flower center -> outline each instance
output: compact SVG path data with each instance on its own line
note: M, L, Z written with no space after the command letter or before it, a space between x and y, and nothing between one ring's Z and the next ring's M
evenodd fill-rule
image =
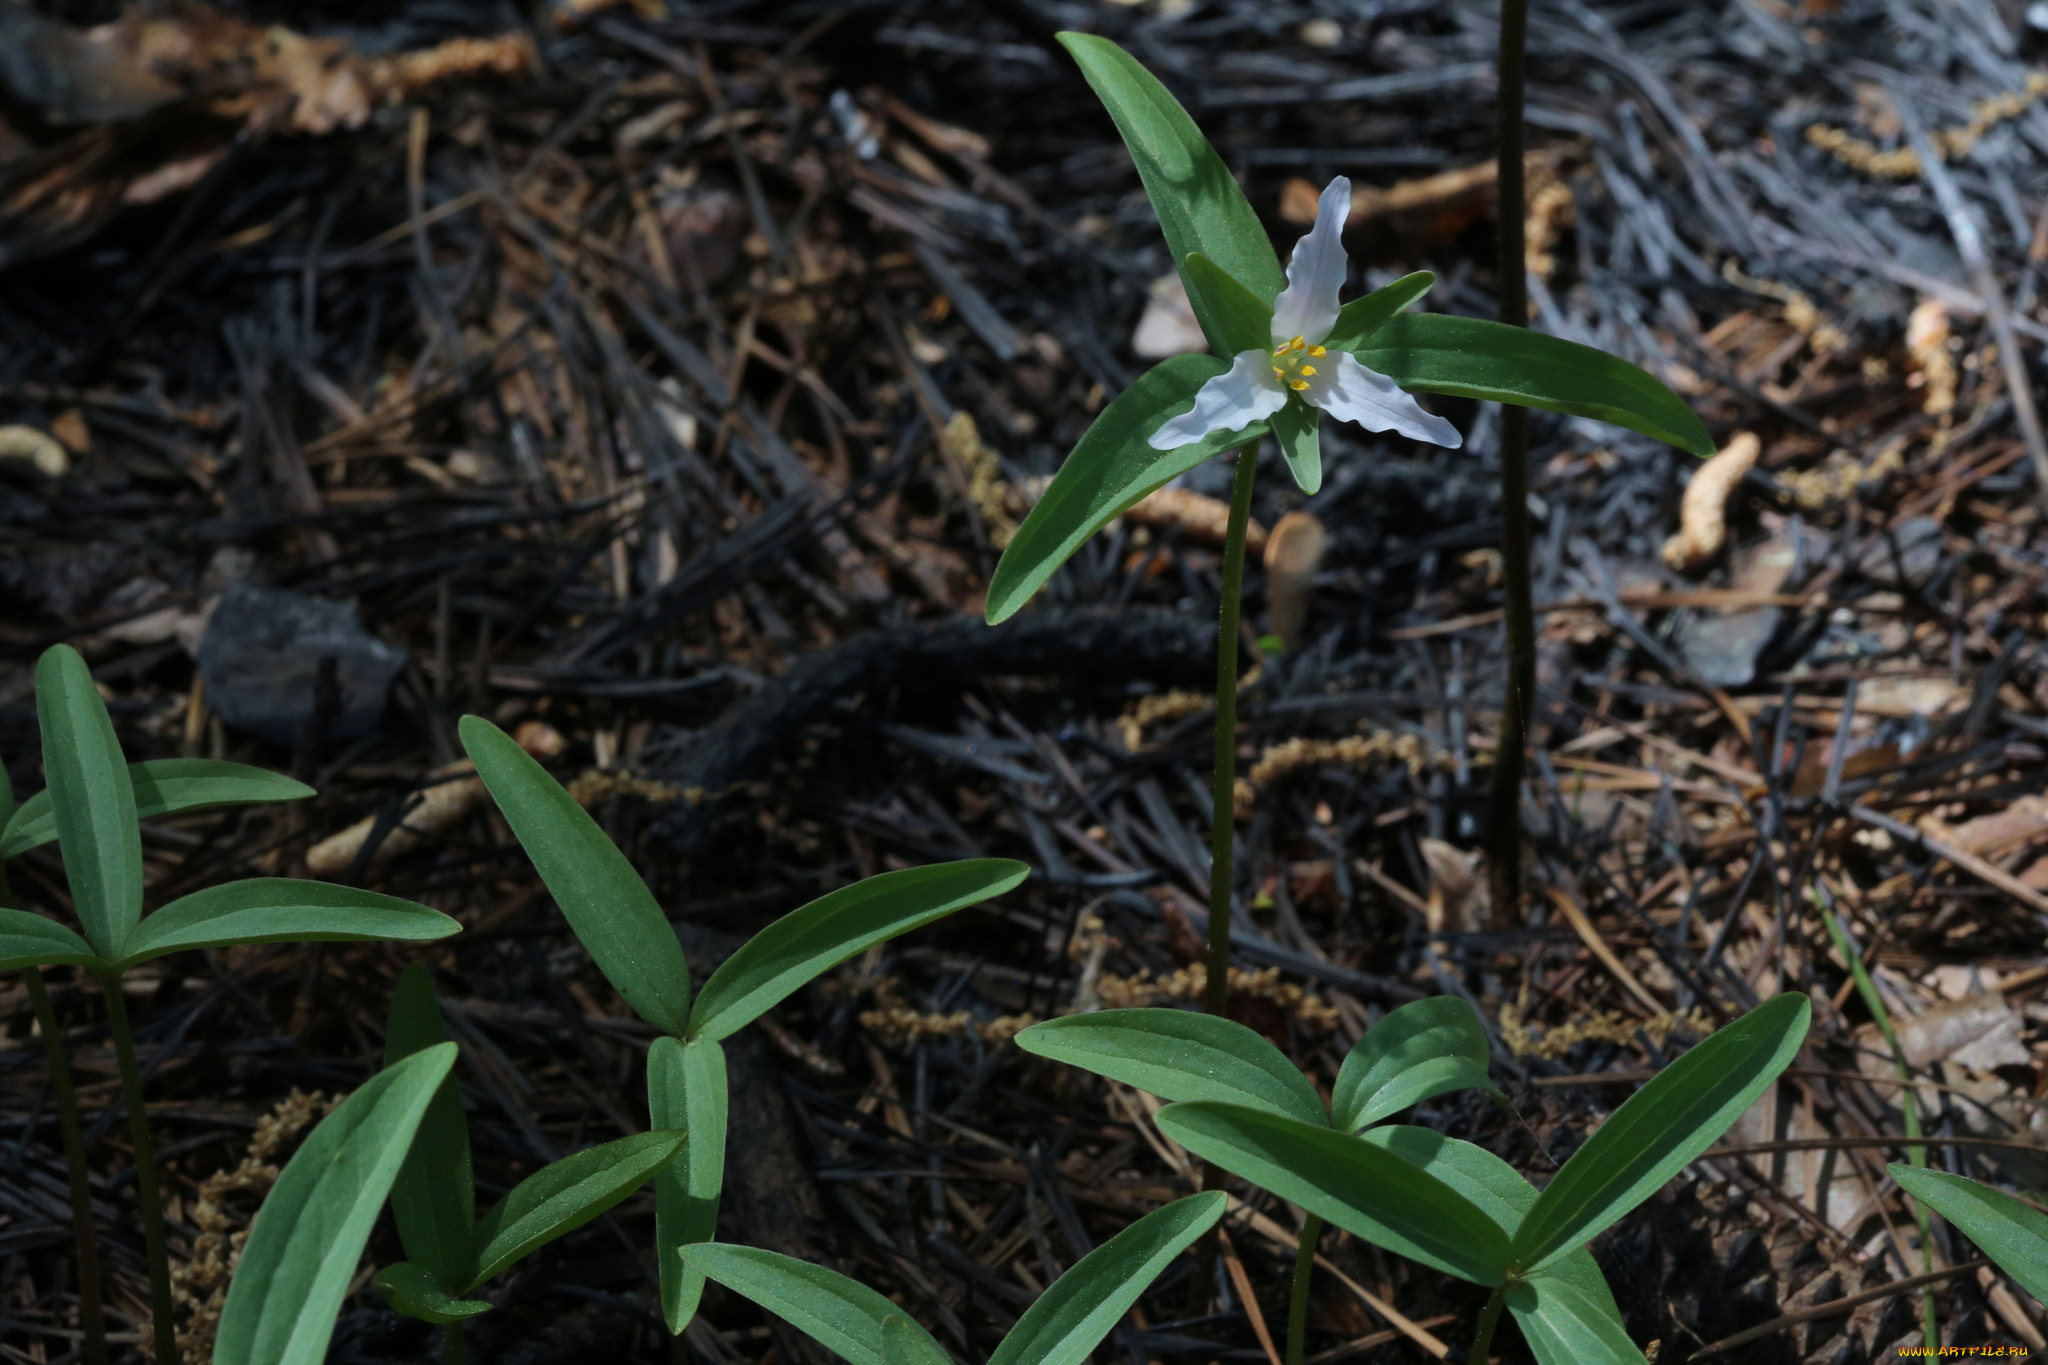
M1319 345L1307 345L1303 336L1299 335L1274 348L1271 357L1274 377L1299 394L1311 388L1311 379L1318 374L1318 369L1311 361L1326 357L1326 347Z

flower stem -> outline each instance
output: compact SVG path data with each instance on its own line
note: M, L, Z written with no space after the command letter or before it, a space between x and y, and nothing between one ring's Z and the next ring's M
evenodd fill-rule
M468 1365L469 1358L463 1321L459 1320L442 1324L442 1365Z
M107 1365L106 1331L102 1307L100 1269L96 1251L89 1171L86 1161L76 1091L64 1047L63 1035L39 968L30 967L24 974L37 1024L42 1035L69 1178L85 1356L90 1365Z
M39 1032L42 1036L69 1179L85 1357L89 1365L107 1365L107 1350L100 1275L91 1202L90 1172L86 1159L76 1091L60 1027L39 968L31 966L23 973ZM13 907L12 893L4 862L0 862L0 906ZM0 769L0 810L13 806L4 769Z
M1508 666L1490 799L1492 905L1496 914L1510 914L1521 893L1521 797L1528 732L1535 701L1535 638L1530 571L1530 530L1528 516L1528 413L1524 408L1507 404L1501 411L1500 475L1502 527L1501 546ZM1510 326L1526 326L1524 107L1527 0L1502 0L1498 56L1498 268L1499 321Z
M1206 971L1205 1010L1221 1016L1227 1007L1233 876L1238 655L1244 557L1258 446L1256 439L1239 448L1227 526L1222 573L1217 669L1211 885L1205 965Z
M150 1277L152 1318L155 1359L159 1364L178 1360L162 1197L155 1153L148 1125L141 1076L118 973L105 971L95 973L100 981L118 1065L136 1165L137 1184Z
M1504 1303L1505 1286L1496 1286L1490 1293L1480 1316L1470 1357L1471 1365L1485 1365L1489 1358L1492 1340Z
M1315 1254L1323 1227L1323 1219L1313 1214L1308 1214L1303 1225L1293 1273L1284 1365L1301 1365L1305 1349L1306 1317Z

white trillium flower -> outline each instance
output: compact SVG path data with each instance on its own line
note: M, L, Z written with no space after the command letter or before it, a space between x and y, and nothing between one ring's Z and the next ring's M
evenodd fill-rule
M1271 330L1272 349L1250 349L1237 354L1229 371L1206 382L1196 394L1193 409L1166 422L1148 440L1153 449L1170 450L1193 443L1215 432L1240 430L1297 400L1341 420L1354 421L1372 433L1393 430L1413 439L1453 448L1461 446L1461 436L1451 422L1427 412L1391 379L1368 368L1347 352L1329 352L1323 344L1339 318L1338 296L1348 271L1341 235L1352 197L1348 177L1334 179L1320 196L1315 226L1299 240L1286 271L1287 285L1275 301Z

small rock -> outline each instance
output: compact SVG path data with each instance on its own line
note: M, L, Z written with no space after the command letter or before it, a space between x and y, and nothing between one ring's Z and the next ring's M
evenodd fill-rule
M322 658L333 658L338 699L325 731L330 739L354 739L373 732L380 724L389 688L408 656L361 629L354 605L246 583L233 583L224 590L200 639L197 656L207 704L229 727L279 745L293 746L312 716Z
M1169 274L1155 281L1150 289L1148 303L1134 332L1131 344L1135 354L1144 359L1163 359L1174 355L1207 350L1207 341L1196 318L1184 285L1178 274Z
M1710 685L1726 688L1745 686L1754 680L1758 658L1777 631L1783 614L1777 606L1763 606L1720 614L1695 616L1684 624L1679 639L1680 652L1693 672Z
M1777 631L1784 614L1775 604L1696 615L1683 623L1677 640L1684 660L1703 681L1722 688L1748 685L1755 677L1758 659ZM1731 587L1757 593L1776 593L1787 583L1800 555L1789 533L1782 532L1739 554L1733 567Z
M1913 517L1893 531L1870 538L1859 551L1856 562L1861 573L1872 582L1891 587L1917 588L1925 585L1941 565L1945 534L1939 522L1927 517Z

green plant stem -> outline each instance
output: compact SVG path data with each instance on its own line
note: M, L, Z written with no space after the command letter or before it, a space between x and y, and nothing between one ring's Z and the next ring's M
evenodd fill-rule
M1491 1292L1481 1312L1470 1357L1472 1365L1486 1365L1490 1355L1492 1339L1504 1305L1505 1285L1495 1287Z
M106 1331L102 1307L100 1271L96 1250L89 1170L87 1166L75 1086L64 1047L62 1032L39 969L29 968L24 974L37 1024L42 1035L69 1178L85 1356L90 1365L107 1365Z
M94 973L100 981L118 1065L136 1165L137 1189L150 1274L152 1325L157 1362L178 1360L163 1207L156 1158L147 1119L141 1076L118 973L109 971Z
M442 1365L468 1365L469 1356L467 1348L464 1321L455 1321L442 1324Z
M91 1202L90 1171L87 1163L75 1085L65 1049L62 1032L39 968L30 967L23 973L45 1052L67 1168L73 1217L84 1353L89 1365L106 1365L107 1351L100 1272ZM0 862L0 906L13 907L11 887L4 862ZM12 809L13 804L4 769L0 768L0 809Z
M1530 530L1528 516L1528 412L1510 404L1502 408L1500 430L1501 548L1508 665L1490 799L1492 905L1496 914L1511 914L1521 894L1521 797L1528 732L1535 699L1535 637L1530 569ZM1510 326L1526 327L1524 105L1527 0L1502 0L1498 56L1498 267L1499 321Z
M1293 1273L1286 1341L1285 1365L1301 1365L1305 1350L1306 1320L1310 1285L1317 1246L1323 1227L1323 1219L1313 1214L1308 1214L1303 1225Z
M1206 971L1205 1008L1210 1014L1224 1015L1228 998L1228 970L1234 875L1234 831L1238 652L1245 548L1258 445L1255 439L1238 450L1226 535L1222 573L1217 668L1211 886L1205 963Z
M1923 1136L1909 1063L1895 1030L1888 1009L1855 946L1833 911L1821 906L1824 925L1837 950L1849 966L1858 993L1877 1024L1889 1048L1900 1085L1902 1114L1907 1136L1916 1140ZM1919 1231L1924 1273L1933 1272L1931 1221L1926 1206L1916 1199L1911 1201ZM1922 1323L1924 1344L1933 1351L1940 1345L1932 1285L1922 1289ZM1915 1143L1907 1147L1908 1163L1915 1167L1926 1168L1926 1146Z

